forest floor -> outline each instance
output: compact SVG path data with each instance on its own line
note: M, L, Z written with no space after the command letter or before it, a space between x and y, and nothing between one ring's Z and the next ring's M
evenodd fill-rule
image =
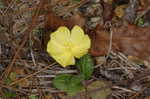
M150 37L150 0L1 0L0 3L0 99L150 99L150 43L149 45ZM91 47L88 53L89 57L84 57L76 61L80 61L80 68L76 64L71 66L63 67L54 60L46 51L49 39L52 32L57 30L61 26L65 26L71 29L76 25L80 26L90 38L91 42ZM76 78L82 74L89 79ZM62 80L62 78L55 80L60 77L57 75L63 75L66 74ZM68 80L67 75L71 78Z

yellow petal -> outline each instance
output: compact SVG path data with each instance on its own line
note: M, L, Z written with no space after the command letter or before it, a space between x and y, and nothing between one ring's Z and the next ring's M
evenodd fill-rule
M91 42L89 37L87 36L89 35L85 35L83 30L78 26L76 26L72 29L71 34L71 38L70 39L71 43L70 46L71 44L72 54L77 58L79 58L87 53L89 48L90 48Z
M58 43L53 40L50 40L48 43L47 48L47 52L60 64L64 67L66 66L75 64L75 61L73 56L69 48L69 47L62 46L62 45Z
M71 53L67 53L66 51L66 53L58 55L53 55L52 57L60 64L64 67L68 66L69 65L74 65L75 64L75 60Z
M59 43L63 45L65 45L69 42L70 36L70 30L66 27L62 26L60 27L56 30L56 31L51 34L51 39L52 39Z
M72 30L71 31L71 35L70 39L72 43L77 44L81 43L82 38L84 37L84 33L83 29L78 26L74 26Z
M47 45L47 52L51 55L56 55L63 54L67 49L67 48L54 40L50 40Z
M64 27L61 27L59 28L54 32L51 34L51 38L47 45L47 51L52 57L53 58L60 64L64 67L66 66L75 64L75 60L73 55L72 54L69 46L68 45L70 37L70 32L68 28Z

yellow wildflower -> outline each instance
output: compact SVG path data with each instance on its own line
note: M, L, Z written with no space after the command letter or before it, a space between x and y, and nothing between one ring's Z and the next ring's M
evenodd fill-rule
M60 64L64 67L68 66L69 65L74 65L75 63L75 58L79 58L86 54L87 53L89 48L90 48L91 42L89 37L87 36L89 35L85 35L83 29L78 26L74 26L72 30L70 31L67 27L63 26L62 26L60 27L56 30L56 31L51 34L50 38L51 38L48 43L47 46L47 52Z

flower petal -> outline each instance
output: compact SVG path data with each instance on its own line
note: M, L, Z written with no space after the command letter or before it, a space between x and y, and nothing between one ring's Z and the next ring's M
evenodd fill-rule
M66 47L61 45L61 44L58 43L53 40L50 40L48 43L47 48L47 52L60 64L64 67L66 66L75 64L75 60L73 56L72 57L72 53L68 50L70 49Z
M70 36L70 32L68 28L66 27L62 27L64 26L60 27L56 30L56 31L51 34L51 38L47 45L47 52L60 64L64 67L68 65L72 65L75 64L75 60L73 55L72 57L72 54L70 50L69 46L67 46L69 42Z
M80 44L82 39L84 36L84 31L82 30L83 29L78 26L74 26L72 30L71 31L71 35L70 39L72 43L78 45L76 44Z
M90 48L91 42L89 37L87 36L89 35L85 35L83 30L78 26L76 26L72 29L71 34L71 39L70 37L71 44L72 54L77 58L79 58L87 53L89 48Z
M63 45L65 45L69 42L70 36L70 31L67 27L63 26L59 27L56 31L51 34L51 39L52 39L59 43Z
M55 54L53 57L56 61L64 67L68 66L69 65L74 65L75 64L75 60L73 56L69 53L65 53L65 54L55 56Z
M56 55L63 54L67 49L67 48L59 43L52 39L48 42L47 47L47 52L51 55Z

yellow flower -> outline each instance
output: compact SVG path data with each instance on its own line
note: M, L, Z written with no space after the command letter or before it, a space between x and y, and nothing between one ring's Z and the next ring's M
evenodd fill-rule
M56 31L51 34L50 38L51 38L48 43L47 46L47 52L60 64L64 67L68 66L69 65L74 65L75 63L75 58L79 58L86 54L87 53L89 48L90 48L91 42L89 37L87 36L89 35L85 35L83 29L78 26L74 26L72 30L70 31L67 27L63 26L62 26L60 27L56 30Z

